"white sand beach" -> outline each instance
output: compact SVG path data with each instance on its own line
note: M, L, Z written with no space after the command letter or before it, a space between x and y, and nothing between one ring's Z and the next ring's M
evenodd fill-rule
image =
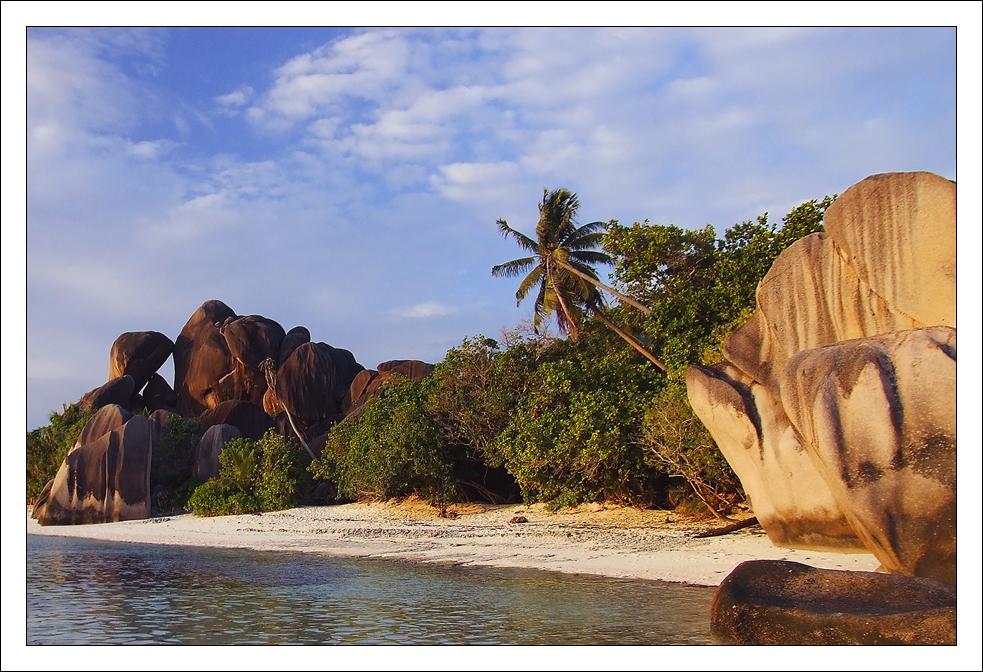
M502 506L460 505L447 508L453 518L440 518L437 510L417 501L400 503L368 503L307 507L255 515L198 518L188 514L109 524L41 527L28 515L27 534L67 536L111 541L252 549L263 551L298 551L338 556L501 567L512 567L716 586L741 562L753 559L786 559L824 568L873 571L880 565L873 555L794 550L775 547L758 526L715 537L700 539L693 535L720 524L712 520L696 520L668 512L596 504L549 513L541 506ZM523 523L508 522L517 516L528 519Z

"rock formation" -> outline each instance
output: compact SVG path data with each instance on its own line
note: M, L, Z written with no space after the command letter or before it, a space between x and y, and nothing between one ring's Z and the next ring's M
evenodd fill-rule
M133 417L132 413L117 404L110 404L100 408L89 420L84 427L74 445L68 452L71 452L82 446L93 442L108 433L123 425Z
M229 441L243 436L239 429L232 425L226 424L216 424L207 429L199 442L195 452L192 476L202 481L206 481L219 475L220 464L219 455Z
M938 580L879 573L827 570L787 561L758 560L741 563L720 585L711 605L711 635L717 644L768 645L847 645L956 644L956 588Z
M187 322L175 342L174 350L175 390L178 396L178 410L184 417L196 417L206 410L213 408L223 401L234 399L234 381L232 376L233 362L226 340L219 329L228 318L236 319L235 312L221 301L211 300L202 304Z
M165 335L154 331L127 332L120 335L112 345L110 353L109 381L126 374L133 377L135 390L140 391L171 355L175 344Z
M41 525L100 523L148 518L150 511L151 423L145 416L134 416L124 424L97 439L70 452L62 464L54 479L46 485L32 513Z
M847 190L825 213L825 232L805 237L783 251L757 289L757 308L748 323L733 333L722 347L728 362L714 367L693 366L686 371L690 402L743 483L763 527L775 544L803 548L868 548L891 572L955 581L955 184L929 172L873 175Z

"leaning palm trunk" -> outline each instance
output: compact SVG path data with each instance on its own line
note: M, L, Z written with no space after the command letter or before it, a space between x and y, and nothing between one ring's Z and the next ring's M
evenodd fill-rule
M552 260L558 265L594 285L607 291L615 296L620 300L629 304L647 314L652 313L651 309L636 301L622 294L613 288L608 286L596 279L568 264L555 258Z
M666 365L641 344L633 337L616 325L602 310L595 308L592 312L609 328L616 333L650 361L663 372L667 371Z

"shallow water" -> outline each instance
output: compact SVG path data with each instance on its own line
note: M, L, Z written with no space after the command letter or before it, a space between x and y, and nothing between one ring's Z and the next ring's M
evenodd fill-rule
M131 544L28 535L27 550L27 644L369 644L709 644L709 607L715 588L525 570L441 566L358 559L342 559L310 554Z

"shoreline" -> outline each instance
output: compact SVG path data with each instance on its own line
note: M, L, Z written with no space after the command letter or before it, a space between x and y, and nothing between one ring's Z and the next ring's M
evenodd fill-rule
M453 518L440 518L436 510L421 502L412 500L401 503L362 503L305 507L261 514L199 518L186 514L106 524L42 527L27 514L27 534L82 538L120 542L317 553L330 556L459 565L519 568L630 579L655 580L715 587L742 561L754 559L784 559L829 569L874 571L880 564L870 553L842 553L778 548L757 525L718 537L696 539L694 535L721 523L684 517L674 513L595 504L548 513L542 505L460 505L447 507ZM510 523L516 516L526 517L527 523Z

